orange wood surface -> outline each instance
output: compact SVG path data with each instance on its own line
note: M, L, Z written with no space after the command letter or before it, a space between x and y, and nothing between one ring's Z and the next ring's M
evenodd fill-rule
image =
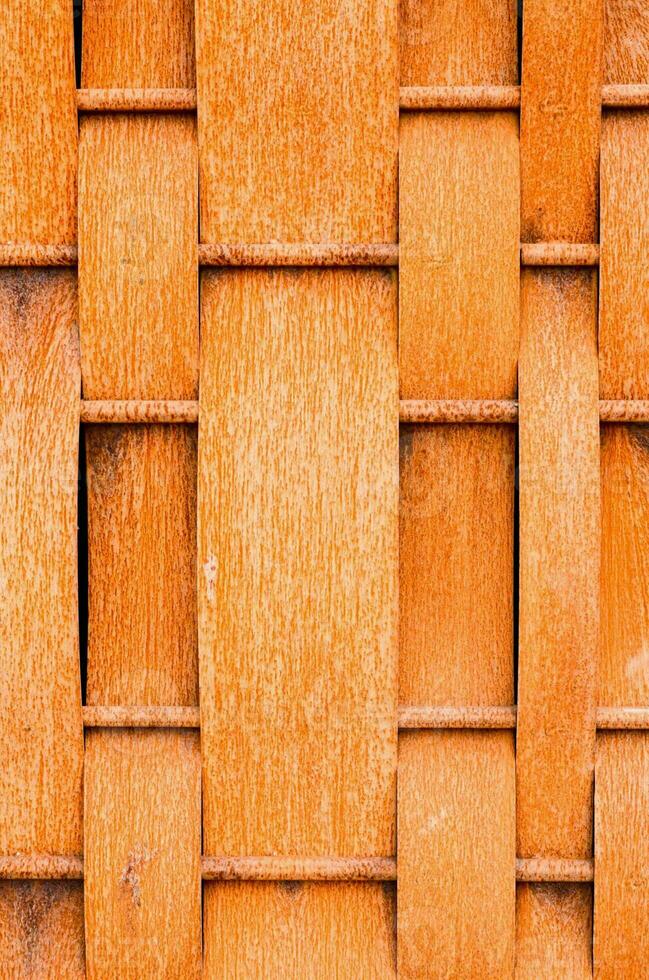
M611 84L646 84L649 80L649 9L644 0L604 0L605 18L604 41L604 82Z
M83 923L83 886L82 882L54 881L0 881L0 975L15 980L31 980L35 978L46 980L85 980L84 934Z
M596 282L589 270L524 270L522 294L520 381L520 541L519 674L517 752L518 856L590 857L592 836L592 787L595 728L595 676L598 632L599 512L599 449L596 334Z
M402 426L400 435L401 461L400 530L400 653L399 698L402 705L506 705L514 703L513 676L514 494L515 432L511 426Z
M398 76L397 0L322 0L296 8L292 0L276 0L263 4L242 4L237 0L196 0L196 33L201 196L201 242L396 242Z
M516 980L557 980L564 977L573 980L590 980L592 976L592 889L590 885L561 883L519 884L517 888L516 931Z
M515 919L515 826L514 741L510 732L412 732L399 735L398 884L399 976L405 980L433 977L501 978L513 975Z

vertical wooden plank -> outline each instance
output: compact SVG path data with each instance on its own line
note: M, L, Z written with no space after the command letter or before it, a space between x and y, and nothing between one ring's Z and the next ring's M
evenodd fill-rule
M391 855L394 845L397 570L397 479L396 286L393 272L349 270L293 271L242 270L210 273L203 278L202 295L198 567L205 852L213 855Z
M516 980L555 980L560 977L575 980L590 980L592 976L592 890L590 885L558 883L538 884L524 883L517 887Z
M4 54L0 86L0 242L74 243L76 237L76 199L77 123L72 10L69 0L34 0L26 4L18 0L6 0L0 7L0 45Z
M595 902L594 933L596 977L600 980L607 978L625 980L643 975L646 969L649 946L646 924L649 913L649 890L646 885L649 867L649 738L642 732L602 733L598 740L595 809Z
M400 389L402 398L510 398L515 396L518 343L519 285L519 166L518 123L513 113L407 113L402 117L400 139Z
M120 978L166 977L187 978L200 976L201 906L200 856L201 852L200 803L200 768L197 764L197 737L194 733L125 731L88 733L86 751L85 809L88 815L85 852L86 906L88 977L113 977L118 965Z
M83 913L83 883L75 881L0 881L0 967L3 976L15 980L32 980L36 978L65 978L69 980L85 980Z
M646 84L649 77L649 9L643 0L605 0L604 63L604 81L608 84Z
M401 0L399 29L401 84L405 86L449 85L514 84L518 81L517 49L517 0L474 0L470 3L458 4L457 0Z
M525 242L551 241L594 242L597 234L597 200L602 66L603 0L526 0L523 33L521 127L521 240Z
M517 744L518 855L524 857L541 855L571 858L590 857L592 836L592 784L595 730L595 669L598 629L599 524L599 438L596 337L596 281L590 270L526 270L523 276L520 373L520 567L519 704Z
M513 578L515 429L502 426L415 426L401 426L400 559L400 704L413 705L504 705L513 703Z
M82 120L80 161L79 277L83 391L86 398L196 398L198 377L197 154L194 122L190 117L114 114ZM166 426L87 428L89 559L88 701L92 703L195 704L197 680L195 588L195 431ZM86 751L86 919L89 977L112 977L118 962L120 977L199 977L201 968L200 837L200 758L196 733L92 731ZM86 2L83 83L88 86L184 86L193 84L192 13L188 2L142 3Z
M196 0L197 69L202 241L257 242L396 242L397 122L398 118L397 5L393 0L327 0L297 8L290 0L277 0L264 4L242 4L237 0Z
M399 909L399 976L406 980L425 977L502 978L514 974L515 854L514 751L510 732L402 732L399 743L399 840L398 863Z
M395 978L394 928L396 913L394 884L353 883L339 884L293 882L273 883L229 883L222 885L210 882L205 885L205 934L213 938L205 948L205 977L236 977L241 980L320 980L325 977Z

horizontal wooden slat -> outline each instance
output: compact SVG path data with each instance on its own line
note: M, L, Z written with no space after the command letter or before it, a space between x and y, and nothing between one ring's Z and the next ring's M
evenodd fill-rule
M508 729L516 727L516 706L489 706L481 705L468 707L406 706L399 707L398 722L400 730L415 729Z
M482 110L517 109L520 105L520 87L516 85L506 86L484 85L482 86L411 86L401 87L399 103L402 110Z
M49 879L70 880L82 879L84 874L83 857L79 855L27 854L17 854L6 856L0 856L0 879L25 880Z
M89 728L98 727L132 727L199 728L200 722L198 706L158 706L154 705L132 706L122 706L108 705L106 706L87 706L83 708L83 720L84 726Z
M599 262L599 245L558 242L542 242L540 243L522 243L521 248L521 265L526 266L597 266Z
M333 858L251 857L204 857L202 863L202 876L204 880L318 881L388 881L396 879L396 861L391 858Z
M192 111L196 109L196 90L191 88L155 88L149 89L135 88L113 89L92 89L86 88L77 90L77 106L80 111L102 112L111 111L135 111L139 112L160 111Z
M585 859L533 858L517 859L516 864L516 881L533 882L585 882L592 881L594 876L593 861Z
M192 423L196 423L198 419L198 401L194 400L181 401L175 400L83 400L81 404L80 419L82 423Z
M73 266L77 264L78 246L71 244L64 244L12 243L10 244L0 244L0 267L26 267L39 266L48 267Z
M516 401L508 400L460 400L450 399L428 400L406 399L400 401L400 422L407 423L511 423L518 421L518 405Z
M270 244L199 244L199 263L204 266L241 266L245 267L270 266L313 266L317 267L340 266L370 266L389 267L398 265L399 251L397 244L299 243L274 243Z

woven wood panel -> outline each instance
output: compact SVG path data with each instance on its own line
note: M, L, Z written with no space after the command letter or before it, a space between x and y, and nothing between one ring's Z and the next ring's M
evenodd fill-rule
M645 0L265 0L6 0L0 7L0 617L0 978L193 978L274 980L649 977L649 207L649 9Z

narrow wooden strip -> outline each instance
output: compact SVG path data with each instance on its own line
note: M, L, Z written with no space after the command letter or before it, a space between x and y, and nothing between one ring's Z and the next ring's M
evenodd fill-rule
M517 858L516 863L516 880L522 882L588 882L593 880L593 861L588 859L534 858Z
M482 86L406 86L400 88L399 105L401 110L506 110L515 109L520 106L520 87L515 85L506 86L484 85Z
M66 880L83 879L83 856L76 856L31 853L27 854L6 855L0 856L0 879L23 880L53 879Z
M202 860L202 880L242 881L247 880L270 881L389 881L397 879L396 859L385 857L370 857L366 858L342 857L307 858L295 857L220 857L204 856Z
M537 883L520 882L517 887L516 938L516 980L553 980L558 977L573 980L593 980L592 933L592 906L593 888L590 883L543 882Z
M60 245L25 243L0 244L0 267L50 267L73 266L77 264L77 245Z
M649 729L649 708L641 707L605 707L597 709L597 730L640 730Z
M526 266L597 266L599 262L599 246L595 244L586 244L555 242L521 244L521 265Z
M465 707L443 706L400 706L398 713L398 725L400 730L413 729L512 729L516 727L516 706L471 706Z
M188 88L151 89L133 88L122 89L78 89L77 94L77 107L80 111L91 112L109 112L192 111L196 109L196 90Z
M649 84L608 84L603 86L602 91L602 105L606 107L622 108L627 107L645 108L649 107Z
M198 400L177 401L155 400L134 400L85 400L81 401L80 422L90 424L113 423L189 423L196 423L198 418Z
M516 401L508 400L456 400L450 399L428 400L406 399L400 401L399 414L400 423L515 423L518 418L518 405Z
M297 243L274 243L270 244L199 244L199 261L202 266L238 266L242 267L275 266L397 266L399 259L399 249L397 244Z
M83 707L83 722L85 728L104 727L109 728L140 727L189 728L196 729L200 727L199 707L190 706L166 706L144 705L134 706L99 705Z

